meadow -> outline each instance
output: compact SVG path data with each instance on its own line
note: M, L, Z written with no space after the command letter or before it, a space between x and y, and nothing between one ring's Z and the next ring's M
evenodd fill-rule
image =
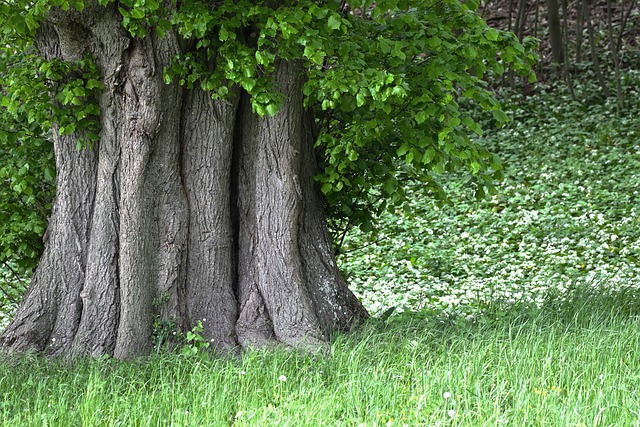
M495 196L476 202L461 175L440 177L449 192L451 202L439 208L415 189L410 205L381 217L377 234L366 235L354 229L345 241L339 261L353 288L374 317L352 334L335 336L325 353L311 354L284 349L247 351L240 356L212 356L201 351L178 354L160 352L148 359L119 361L107 358L85 361L47 360L34 355L21 358L5 356L0 360L0 426L516 426L640 426L640 261L640 115L637 107L621 115L608 103L574 103L556 91L506 103L512 119L508 126L486 133L483 139L505 161L505 179Z

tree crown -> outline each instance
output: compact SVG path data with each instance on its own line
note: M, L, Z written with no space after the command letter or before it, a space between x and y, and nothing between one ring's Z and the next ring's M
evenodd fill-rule
M223 0L219 1L97 0L101 7L117 8L131 37L165 37L170 33L180 38L182 50L164 71L165 83L177 82L190 88L199 86L216 98L226 98L235 87L250 93L253 111L260 115L276 115L284 100L273 79L276 61L301 61L306 71L305 103L315 116L316 147L320 155L322 169L317 178L333 218L369 229L372 213L401 204L405 199L404 182L415 181L439 200L446 197L434 174L465 168L479 196L492 189L492 180L501 178L501 162L468 135L483 133L479 124L461 105L466 100L491 113L498 124L507 120L489 86L486 78L504 73L507 67L533 80L534 39L519 40L511 33L492 29L475 12L477 0L441 0L269 1ZM10 0L0 3L0 22L3 28L0 55L0 81L2 92L0 145L17 164L1 170L3 178L11 181L12 200L18 193L21 203L30 203L38 180L23 185L26 170L41 169L47 181L52 181L52 157L33 157L37 147L46 146L49 133L81 134L80 144L99 140L99 109L95 100L103 87L98 68L90 54L73 63L40 58L34 43L38 29L53 8L80 11L94 3L62 0ZM0 257L10 258L15 250L4 250Z

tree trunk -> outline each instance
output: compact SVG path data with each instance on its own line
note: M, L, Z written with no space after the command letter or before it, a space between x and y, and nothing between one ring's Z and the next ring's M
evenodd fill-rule
M576 47L575 64L582 64L582 45L583 41L584 21L584 13L581 1L577 1L576 4Z
M607 99L610 95L610 92L602 71L598 57L598 55L595 37L595 32L591 18L591 5L589 4L589 0L582 0L583 15L587 28L591 58L595 72L602 90L603 94Z
M560 19L560 9L558 0L547 0L548 23L550 40L552 51L552 61L555 63L562 63L564 58L563 50L564 48L563 44L562 29Z
M609 43L611 55L613 61L616 87L616 93L618 113L621 114L624 110L625 103L624 100L624 94L622 86L622 73L619 54L619 45L618 40L620 40L625 30L624 26L626 22L624 10L624 7L621 7L620 26L618 33L618 37L614 36L614 31L612 5L611 0L607 0L606 4L607 10L607 34L609 39ZM633 6L630 4L629 10L630 12Z
M572 66L569 55L569 41L568 36L569 32L568 19L569 14L568 9L567 0L561 0L562 16L562 33L564 49L563 50L563 72L565 80L573 101L576 101L576 97L573 85L572 74Z
M162 69L181 48L175 36L132 38L122 29L117 9L96 7L79 12L53 12L38 34L39 48L45 57L71 60L91 52L98 60L105 88L100 99L102 129L101 140L91 148L76 152L74 137L56 137L57 193L47 234L45 251L16 316L0 338L3 349L10 352L41 351L52 354L130 357L148 354L161 328L174 327L184 332L202 320L204 337L217 349L278 343L315 348L324 344L334 331L345 331L368 314L347 287L337 268L326 227L322 198L312 178L317 167L313 157L312 118L302 105L303 70L300 63L282 61L277 64L276 81L286 98L283 107L276 117L260 118L251 112L248 95L236 90L226 101L213 101L207 93L162 82Z

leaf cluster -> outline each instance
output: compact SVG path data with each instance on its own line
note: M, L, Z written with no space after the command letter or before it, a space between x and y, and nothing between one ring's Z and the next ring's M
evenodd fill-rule
M308 103L323 111L318 142L324 161L324 173L317 177L331 209L331 218L338 219L344 229L356 224L369 231L372 227L371 217L387 209L394 209L406 201L405 189L408 185L419 186L422 192L441 201L447 197L434 175L461 169L467 170L478 198L493 190L493 181L502 177L500 161L477 142L470 139L469 134L482 135L481 127L463 105L469 104L491 112L497 124L504 123L507 119L486 82L488 76L502 74L508 66L531 79L535 77L530 67L536 59L534 39L527 39L523 46L513 34L492 29L476 14L474 2L444 1L423 1L418 2L386 2L390 8L383 12L379 3L375 8L363 4L359 11L353 10L344 17L350 24L350 30L333 44L337 47L328 54L325 66L311 71L305 92L308 96Z
M155 1L118 2L124 24L134 36L142 36L153 28L160 37L173 30L186 42L187 50L176 56L165 72L166 83L176 80L190 88L198 85L216 98L225 98L233 87L240 87L250 95L253 109L260 116L276 114L284 100L274 82L273 75L277 61L301 61L306 71L305 102L316 118L317 152L322 167L317 179L327 200L331 217L345 229L355 224L371 230L373 215L406 202L404 188L411 183L419 185L425 193L443 201L447 196L432 174L462 169L468 170L471 185L479 198L493 191L493 181L502 177L500 161L470 137L469 133L482 134L481 127L462 106L465 101L492 113L496 123L504 123L507 119L486 82L489 76L502 75L508 67L533 81L535 77L531 67L538 57L534 52L536 40L529 38L521 42L511 33L491 29L476 12L477 2L453 0L383 1L283 1L279 2L223 0L214 4L197 0L174 3L172 8L164 9Z
M98 139L100 110L94 100L102 85L96 65L90 58L84 58L74 63L70 63L59 60L46 60L38 54L35 44L35 32L39 25L42 5L18 1L0 4L0 43L0 155L3 160L0 170L0 267L13 272L15 276L22 276L33 269L42 250L42 236L46 227L55 185L55 165L52 147L52 136L55 131L63 136L78 132L83 136L77 139L79 149L84 144Z

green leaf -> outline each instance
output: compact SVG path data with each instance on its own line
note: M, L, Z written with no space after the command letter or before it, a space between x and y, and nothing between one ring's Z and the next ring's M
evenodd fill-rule
M86 88L90 90L95 89L102 90L103 88L103 84L102 82L95 79L90 79L87 81Z
M54 174L52 172L50 168L46 167L44 169L44 174L45 180L49 182L53 182L54 178Z
M467 116L466 116L462 119L462 123L477 134L477 135L482 136L483 132L479 124L474 121L471 117Z
M478 173L481 169L481 166L477 161L473 161L469 166L471 170L471 171L474 175Z
M266 110L269 115L273 117L274 116L278 113L279 109L278 105L274 104L276 103L271 103L266 106Z
M330 15L328 19L327 24L330 29L335 30L339 29L341 25L341 21L340 16L336 17L336 15Z
M403 156L408 152L410 147L408 143L405 142L397 149L396 154L399 156Z
M407 164L411 164L413 161L415 156L413 152L414 151L409 151L405 157L405 161Z
M387 195L391 195L395 193L398 188L398 182L394 179L389 179L384 183L383 188L385 192Z
M130 11L131 17L133 17L135 19L140 19L144 18L145 14L146 13L142 10L137 8L135 8Z
M488 28L485 34L486 39L490 41L495 41L499 40L499 34L500 34L496 29L492 28Z
M417 123L417 124L421 124L425 122L428 116L426 112L424 111L420 111L415 115L415 119Z
M229 38L229 34L227 30L223 27L221 27L218 34L218 37L220 41L224 42ZM258 58L258 51L256 51L256 58Z
M499 122L500 123L504 123L508 122L508 117L502 110L496 109L498 110L492 110L492 114L495 120Z

